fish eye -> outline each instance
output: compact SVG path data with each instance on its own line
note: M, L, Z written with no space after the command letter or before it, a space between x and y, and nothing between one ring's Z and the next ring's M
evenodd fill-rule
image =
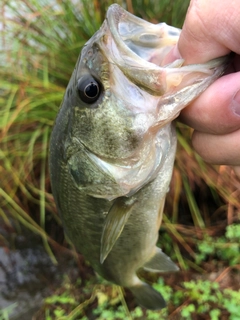
M77 87L80 99L84 102L90 104L95 102L98 98L100 94L100 84L91 76L87 76L84 76L78 80L77 85Z

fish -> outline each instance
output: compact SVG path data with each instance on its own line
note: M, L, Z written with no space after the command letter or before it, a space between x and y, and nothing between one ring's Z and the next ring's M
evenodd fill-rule
M49 163L52 192L66 233L76 248L90 263L95 271L106 280L130 290L139 304L147 309L156 310L164 308L167 304L161 294L139 278L137 273L141 268L151 272L177 272L179 268L161 249L156 246L163 213L165 198L169 188L174 164L177 140L174 122L180 111L198 96L214 81L223 74L226 63L226 56L202 64L184 65L184 59L179 59L168 64L164 63L165 58L177 43L181 30L163 23L153 24L131 14L118 5L114 4L108 8L104 22L100 28L86 43L82 49L68 85L55 121L50 140Z

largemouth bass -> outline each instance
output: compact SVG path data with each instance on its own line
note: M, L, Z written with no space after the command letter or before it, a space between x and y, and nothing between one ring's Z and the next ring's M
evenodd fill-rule
M162 296L149 285L140 280L136 273L140 268L162 272L177 271L178 267L156 245L164 204L165 196L168 190L174 162L176 146L176 134L172 122L186 106L223 73L226 58L220 58L204 64L184 66L184 61L180 59L164 66L164 58L177 42L181 31L164 23L152 24L129 13L116 4L109 7L105 20L99 31L86 43L82 50L65 93L53 130L50 143L50 172L53 195L67 234L76 247L89 261L97 273L111 282L130 289L140 305L150 309L160 309L166 306Z

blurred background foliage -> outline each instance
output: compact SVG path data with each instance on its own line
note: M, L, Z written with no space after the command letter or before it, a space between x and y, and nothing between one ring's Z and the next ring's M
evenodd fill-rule
M26 229L39 236L53 263L57 263L57 254L63 250L70 250L76 258L76 253L64 236L60 219L56 210L50 187L48 167L48 143L54 121L66 87L82 47L85 43L101 25L108 7L113 1L59 0L0 0L1 19L0 26L0 169L1 176L0 189L0 216L2 225L5 231L12 236L23 233ZM180 266L182 271L178 275L167 277L167 283L177 292L182 294L175 306L171 305L168 310L169 319L171 314L177 315L181 310L181 306L194 306L189 308L190 320L197 314L196 299L192 301L189 296L184 300L185 287L173 287L184 280L196 279L196 274L203 275L207 279L214 274L211 278L224 287L230 287L234 290L238 289L232 278L232 273L239 276L240 202L240 184L230 168L222 166L212 166L204 163L191 147L191 129L178 122L177 127L179 141L173 177L167 198L163 223L160 231L159 244ZM77 303L81 302L79 310L74 317L67 317L72 311L64 311L61 316L55 314L56 310L46 306L39 319L84 319L83 312L97 297L98 305L95 319L105 319L101 314L106 311L102 306L108 302L112 309L117 304L124 308L123 316L139 319L154 319L154 314L141 316L125 313L135 307L128 292L125 297L128 304L128 309L122 294L106 285L102 292L95 288L91 281L89 288ZM114 1L136 15L155 23L164 22L181 28L189 4L188 0L163 0L159 1L147 0ZM81 284L89 268L80 256ZM9 241L0 233L0 246L9 247ZM66 293L65 282L57 295ZM228 275L229 280L222 285L220 281ZM157 281L157 276L148 276L150 281ZM212 319L218 319L218 312L213 313ZM234 229L235 234L227 238L227 232L231 233ZM210 304L207 311L215 309ZM120 314L113 319L121 318ZM226 310L227 317L231 314ZM110 319L109 313L106 319Z

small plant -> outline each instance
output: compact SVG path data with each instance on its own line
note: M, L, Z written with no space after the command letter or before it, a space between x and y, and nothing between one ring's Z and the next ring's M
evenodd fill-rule
M230 289L226 289L220 290L219 284L216 282L211 282L207 280L199 280L195 281L185 282L183 284L183 292L185 297L189 303L188 305L183 307L181 311L181 316L185 319L192 319L194 315L199 314L206 314L206 317L209 313L211 320L220 319L220 316L227 315L228 319L235 320L240 319L240 291L235 291Z
M56 291L53 295L46 298L40 314L39 319L42 319L44 313L44 319L48 320L57 319L77 319L72 316L68 316L73 313L74 309L78 307L83 295L81 294L79 289L81 284L81 280L78 280L73 284L69 277L65 276L62 284Z
M196 262L199 264L204 260L215 257L222 260L226 262L231 266L233 266L240 263L240 224L235 224L227 226L225 236L220 237L215 239L207 235L206 234L203 241L199 241L197 245L199 252L196 256Z
M17 303L14 303L9 306L0 310L0 320L9 320L12 313L16 307L17 305Z

